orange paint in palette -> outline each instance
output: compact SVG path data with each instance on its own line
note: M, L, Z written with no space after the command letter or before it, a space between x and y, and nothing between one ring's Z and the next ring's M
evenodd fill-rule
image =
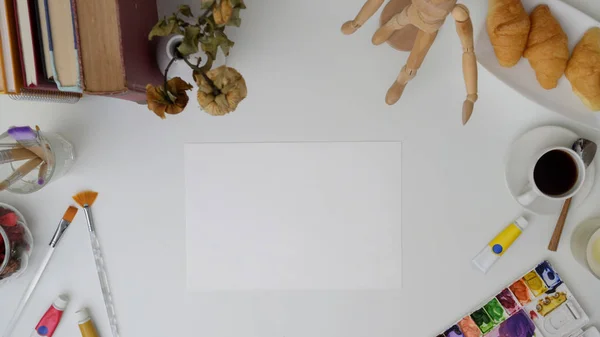
M477 325L470 316L467 316L457 323L458 326L462 332L464 336L465 337L479 337L481 336L481 332L478 327Z
M510 290L518 300L521 305L525 305L532 301L532 295L529 289L523 280L520 279L515 282L509 287Z
M582 336L576 332L585 326L589 319L570 292L548 262L544 261L536 267L491 299L486 301L484 305L463 318L442 333L437 337L561 337L569 335Z

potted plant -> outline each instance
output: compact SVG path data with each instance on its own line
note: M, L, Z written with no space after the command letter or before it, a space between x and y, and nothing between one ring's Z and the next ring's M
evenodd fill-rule
M234 44L227 36L225 32L227 26L241 26L240 11L246 8L243 0L202 0L202 8L204 12L199 17L194 17L189 6L181 5L176 13L157 22L149 34L149 39L159 36L181 35L182 39L175 51L175 55L169 63L164 72L164 84L157 86L147 84L146 91L148 108L161 118L166 118L166 114L177 114L184 110L190 100L186 92L194 87L179 77L168 79L169 68L176 60L183 60L190 68L198 88L197 95L198 102L203 110L212 115L217 116L225 115L235 110L240 102L247 96L247 90L244 78L236 69L224 65L213 69L213 64L219 50L227 57ZM197 54L201 49L206 56L205 63L200 57L194 63L189 59L190 55Z

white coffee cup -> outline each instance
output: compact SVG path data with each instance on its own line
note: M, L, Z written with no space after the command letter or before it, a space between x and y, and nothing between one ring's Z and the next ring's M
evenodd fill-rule
M537 198L541 197L552 200L565 200L575 195L581 188L585 179L585 165L581 157L576 152L569 148L557 146L555 147L548 148L541 152L535 159L529 173L529 181L526 192L523 193L517 197L518 202L524 205L529 205L534 202ZM543 156L552 151L561 151L568 155L576 166L576 180L570 188L560 194L547 194L540 190L534 178L534 173L539 161Z

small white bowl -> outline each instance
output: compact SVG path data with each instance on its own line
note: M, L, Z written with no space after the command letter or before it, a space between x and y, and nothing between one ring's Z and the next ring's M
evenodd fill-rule
M591 237L588 243L587 248L587 261L590 268L593 273L599 278L600 278L600 261L597 261L592 255L592 247L595 245L593 244L600 245L600 229L598 229Z

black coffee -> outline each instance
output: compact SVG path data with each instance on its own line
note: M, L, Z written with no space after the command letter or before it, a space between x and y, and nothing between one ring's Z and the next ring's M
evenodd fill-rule
M540 191L547 195L554 196L559 196L566 193L571 190L577 181L578 177L578 171L577 164L573 159L569 153L561 150L552 150L543 155L538 161L534 169L534 180L536 185Z

